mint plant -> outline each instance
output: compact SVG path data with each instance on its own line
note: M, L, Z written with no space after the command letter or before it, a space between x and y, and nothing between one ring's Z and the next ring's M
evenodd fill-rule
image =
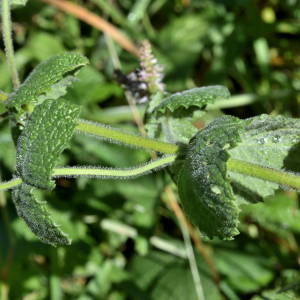
M55 188L54 178L65 177L80 177L126 179L137 177L162 168L166 168L177 186L183 209L188 217L200 230L204 238L211 239L215 237L226 240L230 240L239 233L237 229L239 209L239 205L262 202L264 197L273 194L278 187L300 190L300 177L297 173L300 167L297 155L299 148L300 125L298 119L286 119L281 116L273 117L262 115L245 121L232 116L222 116L215 119L200 131L192 124L206 113L206 105L214 103L218 99L228 99L230 94L227 88L222 86L215 86L196 88L171 95L166 92L162 80L162 69L157 66L148 43L144 43L141 69L135 78L139 87L145 90L149 99L145 120L148 138L101 124L79 119L81 107L62 98L75 80L78 70L89 63L87 58L79 54L69 53L53 55L37 66L21 86L14 61L10 29L9 0L2 0L2 9L3 33L7 57L15 90L10 96L0 91L0 100L7 110L1 117L1 121L9 121L12 136L16 149L16 169L12 180L0 184L0 190L12 189L12 197L18 214L25 222L32 232L44 242L54 246L71 244L71 240L52 219L44 203L35 198L33 190L38 188L51 190ZM158 159L130 169L116 169L94 168L81 166L55 168L62 151L68 147L72 136L77 133L85 134L124 145L157 152Z

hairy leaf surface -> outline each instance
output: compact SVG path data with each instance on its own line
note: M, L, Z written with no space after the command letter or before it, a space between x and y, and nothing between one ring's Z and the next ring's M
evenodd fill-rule
M230 179L227 178L227 167L226 163L230 156L226 150L236 146L236 142L240 142L239 131L243 126L243 121L231 116L224 116L217 118L204 128L197 133L190 141L190 147L182 170L180 174L178 184L179 194L183 208L189 218L200 230L204 237L212 239L214 235L222 239L232 239L232 236L238 234L237 226L238 222L238 214L239 210L230 184Z
M22 106L25 105L38 102L38 95L52 91L51 90L51 86L56 83L64 79L65 74L70 75L69 72L76 72L80 67L84 66L89 63L88 59L82 55L73 53L64 53L60 54L56 54L50 57L38 65L28 77L24 83L13 93L7 101L6 107L10 110L15 109L18 113L22 113Z
M46 207L45 202L39 202L35 197L32 192L34 188L26 183L22 183L22 184L14 188L12 192L12 198L17 210L18 215L23 219L31 231L45 243L50 244L54 246L61 245L70 245L71 241L65 233L60 229L58 224L54 223L51 218L51 216Z
M227 88L222 86L212 86L208 87L195 88L181 93L176 93L168 97L153 109L149 116L148 114L146 127L149 137L171 142L178 142L187 144L192 137L199 130L192 124L195 122L205 113L205 106L209 103L214 103L215 100L221 98L229 98L230 94Z
M23 131L19 138L16 157L17 175L21 177L27 184L40 188L51 189L55 188L55 182L50 180L54 166L63 150L69 146L69 142L74 132L76 126L76 122L79 116L81 110L80 106L71 103L63 99L56 100L46 100L41 104L36 106L33 112L30 116Z
M233 158L276 169L283 169L287 171L300 172L300 164L298 158L300 147L300 119L286 119L282 116L272 117L268 115L263 115L246 120L240 135L242 142L238 146L228 151ZM263 201L263 197L274 194L274 189L278 189L279 185L249 176L244 175L233 172L227 172L232 180L231 184L236 197L240 203L254 203Z
M281 116L273 117L265 115L246 120L242 120L229 116L224 116L217 118L194 136L191 140L184 164L178 180L179 193L184 210L193 223L198 226L204 237L212 238L216 235L222 239L229 239L239 232L236 230L238 211L237 207L241 204L248 204L263 201L263 197L273 194L280 185L249 176L240 174L232 170L227 172L226 162L230 157L243 161L275 169L296 172L300 172L300 165L298 161L298 155L300 148L300 119L286 119Z

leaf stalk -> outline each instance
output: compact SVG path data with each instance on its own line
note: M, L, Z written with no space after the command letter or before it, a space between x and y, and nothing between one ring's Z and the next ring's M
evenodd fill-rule
M124 132L120 130L107 126L100 124L87 122L83 120L79 120L76 130L80 132L92 135L92 136L104 138L109 140L126 144L132 146L136 147L155 151L167 154L174 154L178 152L179 146L173 144L155 140L151 139L131 133Z
M250 176L261 179L267 181L279 184L280 186L296 190L300 190L300 176L288 172L267 167L258 165L253 163L247 162L232 158L230 158L227 163L227 167L229 171L236 172L241 174Z
M112 169L90 168L80 168L76 167L72 168L59 168L53 169L52 177L91 177L105 179L111 178L115 178L128 179L137 177L146 174L150 172L167 166L171 164L175 161L177 156L173 155L159 159L135 168L129 169ZM20 178L17 178L7 182L0 183L0 191L1 191L13 188L21 184L24 181Z
M125 179L140 176L147 173L157 169L162 168L172 163L176 160L176 156L169 156L164 158L156 160L141 166L135 168L129 169L112 169L90 168L80 168L76 167L72 168L58 168L53 170L53 176L56 177L99 177L103 179L108 178L121 178Z

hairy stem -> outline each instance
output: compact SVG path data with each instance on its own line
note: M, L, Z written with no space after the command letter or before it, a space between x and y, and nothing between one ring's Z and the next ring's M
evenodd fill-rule
M112 169L90 168L80 168L76 167L72 168L58 168L54 169L52 177L93 177L97 178L98 177L103 179L108 178L122 178L122 179L135 177L143 175L153 170L157 170L171 164L176 160L176 155L163 158L135 168L129 169ZM0 191L12 188L22 183L24 181L20 178L17 178L7 182L0 183Z
M6 53L7 58L10 69L11 74L14 87L15 90L19 87L20 83L14 57L14 53L11 34L11 28L10 7L10 0L2 0L2 28L5 47Z
M155 140L154 140L131 133L127 133L120 130L99 124L95 123L86 122L82 120L79 120L79 124L76 128L77 131L88 134L98 137L104 138L112 141L119 142L136 147L155 151L168 154L174 154L178 152L179 148L177 145L172 144Z
M53 177L83 177L118 178L129 178L139 176L152 170L164 167L172 163L176 160L176 155L172 156L166 157L132 169L108 169L86 168L58 168L53 170ZM294 174L247 162L231 158L230 158L227 163L228 170L231 171L257 178L267 181L279 184L280 186L292 189L300 190L300 176ZM13 188L23 182L21 178L17 178L0 184L0 191Z
M24 181L20 178L16 178L12 180L7 182L1 182L0 185L0 191L1 191L5 190L10 189L22 183Z
M127 178L139 176L149 172L155 169L161 168L166 166L172 163L176 160L176 156L169 156L149 163L136 168L130 169L115 169L81 168L76 167L72 168L60 168L54 169L53 176L58 177L81 177L88 176L86 177L115 178Z
M228 170L234 172L241 173L239 174L247 175L264 180L279 184L281 186L293 189L300 190L300 176L294 175L294 174L279 170L247 162L232 158L230 158L227 163Z

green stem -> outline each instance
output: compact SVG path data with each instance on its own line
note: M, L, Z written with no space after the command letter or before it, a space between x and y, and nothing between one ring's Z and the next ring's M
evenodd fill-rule
M229 171L236 172L241 174L250 176L271 182L276 183L282 186L293 189L300 190L300 176L294 175L294 174L279 170L270 168L268 167L262 166L232 158L230 158L227 163L227 167Z
M10 189L22 183L23 182L21 178L16 178L10 181L6 182L4 182L0 183L0 191L1 191L5 190Z
M112 169L90 168L80 168L76 167L72 168L58 168L54 169L52 177L93 177L97 178L98 177L103 179L108 178L118 178L125 179L140 176L153 170L157 170L166 166L174 162L177 156L169 156L149 163L135 168L129 169ZM0 191L12 188L22 183L23 181L20 177L7 182L0 183Z
M172 144L151 139L130 133L124 132L123 131L100 124L87 122L83 120L79 120L79 124L76 128L77 131L84 133L89 134L93 136L104 138L112 141L119 142L136 147L155 151L168 154L174 154L178 152L179 148L177 145Z
M118 178L129 178L139 176L151 171L151 170L161 168L176 161L176 156L169 156L136 168L130 169L108 169L86 168L58 168L53 170L53 177L83 177ZM228 171L235 172L278 184L284 187L300 190L300 176L294 175L294 174L247 162L231 158L227 162ZM0 183L0 191L12 188L22 183L23 182L21 178L17 178L7 182Z
M10 0L2 0L2 28L5 47L6 53L7 58L10 69L11 74L14 87L15 90L19 87L20 83L14 57L14 53L11 34L11 28L10 7Z
M136 177L142 175L151 171L155 169L161 168L172 163L176 160L176 156L169 156L149 163L136 168L128 169L115 169L81 168L76 167L72 168L60 168L54 169L53 176L58 177L90 177L111 178L123 178L123 179L127 178Z

